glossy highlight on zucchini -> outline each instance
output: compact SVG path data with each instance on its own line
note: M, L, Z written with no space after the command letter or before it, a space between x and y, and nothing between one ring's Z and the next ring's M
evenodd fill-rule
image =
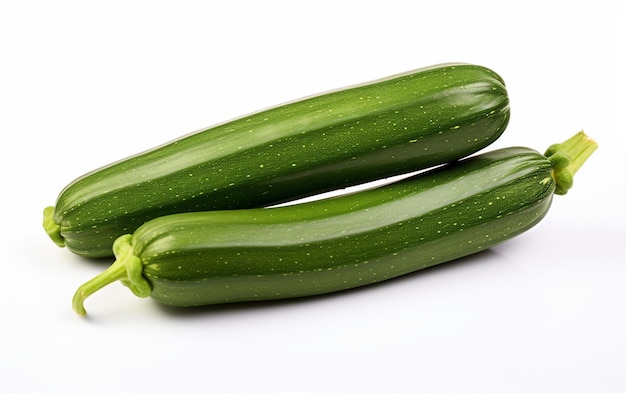
M291 298L321 294L357 287L389 279L484 250L526 231L538 223L548 211L555 193L565 194L572 185L573 175L598 146L581 131L562 144L552 145L544 155L526 147L512 147L481 154L422 173L388 185L348 195L282 207L175 214L151 220L131 234L124 235L115 240L114 249L117 260L104 272L79 288L72 301L76 313L85 314L84 303L86 298L106 285L119 280L140 297L151 297L161 303L174 306L193 306L222 303Z
M194 211L223 210L269 206L324 192L399 174L411 172L463 158L493 143L506 128L509 118L509 101L503 79L490 69L470 64L445 64L417 70L292 102L202 130L148 151L101 168L76 179L62 190L55 205L44 209L44 228L56 244L82 256L93 257L112 256L112 242L120 235L131 232L150 219L169 214Z

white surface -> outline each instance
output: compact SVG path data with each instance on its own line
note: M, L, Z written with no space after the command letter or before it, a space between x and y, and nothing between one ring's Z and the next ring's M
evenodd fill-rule
M527 2L476 1L382 2L354 1L276 2L130 1L18 1L2 2L1 110L3 199L0 363L0 392L65 391L234 392L626 392L623 372L626 367L626 261L623 250L626 216L624 212L624 45L623 15L614 1ZM150 299L138 299L119 283L108 287L88 300L89 319L74 315L69 303L76 287L102 270L107 264L87 261L54 246L41 229L41 210L52 203L65 184L87 171L209 125L296 98L449 60L482 64L499 72L507 81L513 114L508 130L491 148L521 144L541 150L583 128L601 147L577 175L575 187L566 197L557 197L547 218L527 233L478 256L368 288L306 300L182 311L162 308Z

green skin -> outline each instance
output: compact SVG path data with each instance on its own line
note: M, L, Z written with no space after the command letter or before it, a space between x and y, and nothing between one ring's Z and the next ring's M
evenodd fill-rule
M119 236L133 231L148 220L165 215L191 211L224 210L268 206L339 188L422 169L463 158L491 144L502 134L509 121L509 103L504 81L491 70L474 65L448 64L414 71L365 84L312 97L280 106L197 132L162 146L89 173L71 183L60 194L55 205L44 210L44 227L55 243L85 257L111 257L113 241Z
M289 298L322 294L361 286L389 279L484 250L527 230L539 222L547 212L555 192L563 194L571 187L572 176L597 146L581 132L566 142L549 149L547 157L527 148L519 147L497 150L438 168L389 185L344 196L278 208L186 213L158 218L143 225L132 235L120 236L113 245L117 259L109 269L77 290L72 304L79 314L85 314L83 303L86 297L109 283L120 280L139 296L149 296L162 303L177 306L193 306L221 303Z

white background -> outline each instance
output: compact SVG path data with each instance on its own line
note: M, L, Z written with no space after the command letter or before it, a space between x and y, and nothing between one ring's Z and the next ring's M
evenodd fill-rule
M2 1L1 27L2 233L0 282L0 392L125 392L613 392L626 392L626 260L623 249L626 218L624 207L626 128L624 121L624 13L616 1L349 1L280 2L276 1L19 1ZM582 129L599 142L600 148L577 175L575 186L567 196L556 197L549 215L534 229L483 254L368 288L323 297L258 305L218 306L186 311L163 308L150 299L138 299L117 282L88 299L89 318L75 316L69 302L78 285L102 271L107 264L83 259L53 245L41 228L42 208L53 203L64 185L87 171L198 129L290 100L424 66L453 61L475 63L495 69L507 82L513 115L506 133L490 148L523 145L542 150Z

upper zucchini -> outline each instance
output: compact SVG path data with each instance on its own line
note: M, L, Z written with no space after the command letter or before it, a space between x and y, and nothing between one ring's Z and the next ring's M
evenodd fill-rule
M494 142L504 130L509 120L509 103L504 83L496 73L484 67L464 64L447 64L409 72L369 83L315 96L266 110L206 129L84 175L71 183L60 193L55 206L45 210L44 226L54 241L78 254L93 257L110 256L113 242L120 235L131 232L150 219L172 213L267 206L342 187L418 170L459 159L475 152Z

